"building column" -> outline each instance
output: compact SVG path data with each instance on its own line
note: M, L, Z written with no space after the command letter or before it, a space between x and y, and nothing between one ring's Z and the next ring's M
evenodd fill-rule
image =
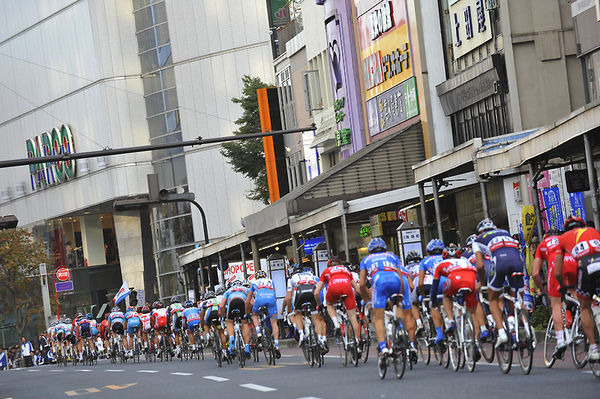
M291 234L292 248L293 253L295 257L296 263L298 263L299 264L301 260L299 256L298 245L298 240L296 234Z
M538 230L538 237L541 243L543 234L542 233L542 227L540 207L539 203L539 199L537 189L537 176L534 172L532 163L528 164L529 173L531 181L532 195L534 209L535 213L537 230Z
M106 264L106 258L105 254L103 230L99 215L87 215L80 218L81 231L82 237L82 242L84 257L87 261L87 266L102 265ZM137 224L138 234L140 234L140 242L141 240L141 231L139 219L139 213L137 219ZM122 247L118 242L119 248L119 253L121 258L121 251ZM122 249L126 252L126 247ZM143 260L139 262L143 264ZM115 228L116 226L116 220L115 221ZM117 215L115 214L115 219Z
M419 190L420 208L422 222L423 226L424 235L424 239L427 243L430 240L428 226L426 206L424 187L424 183L420 182L418 185Z
M593 160L592 151L590 140L589 133L585 133L584 136L584 141L586 164L587 169L588 173L588 178L592 195L592 201L593 219L596 229L600 229L600 218L598 206L598 188Z
M245 252L243 246L243 244L240 244L241 260L242 260L244 279L246 280L248 279L247 264L246 266Z
M114 213L113 216L115 230L119 252L120 268L123 281L127 281L130 288L135 287L136 290L145 290L144 277L144 259L140 214L137 210Z
M218 269L220 278L220 282L222 286L226 286L226 282L224 276L223 261L222 256L220 250L218 253Z
M439 201L439 194L438 190L437 181L434 177L431 181L432 183L433 195L434 201L435 213L437 229L438 234L438 238L443 241L444 240L443 235L440 204Z
M260 258L258 246L255 238L250 238L250 241L252 253L255 272L258 270L261 270Z
M341 215L341 225L343 237L344 247L345 253L344 260L348 262L349 260L349 246L347 228L347 222L346 215L345 213Z
M331 246L328 229L327 228L327 224L323 222L322 226L324 234L326 247L328 255L331 254Z
M486 189L484 181L479 183L481 192L482 202L483 212L484 218L489 218L489 210L488 206Z

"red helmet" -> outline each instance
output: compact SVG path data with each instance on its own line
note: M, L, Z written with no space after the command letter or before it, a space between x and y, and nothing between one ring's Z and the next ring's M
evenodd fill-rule
M331 257L333 258L329 258L327 265L328 267L334 265L341 265L343 264L340 258L338 257Z
M579 217L571 216L565 221L564 226L564 230L565 232L571 230L575 228L581 228L586 226L586 225L585 221L581 218Z
M141 308L141 313L150 313L150 309L146 306L145 306Z

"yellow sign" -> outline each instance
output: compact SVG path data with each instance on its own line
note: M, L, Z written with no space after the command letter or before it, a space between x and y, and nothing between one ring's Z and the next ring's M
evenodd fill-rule
M466 54L492 39L492 23L489 12L485 6L485 0L458 0L450 5L450 28L452 33L454 60Z
M522 207L522 225L523 235L526 243L528 246L531 242L536 223L534 208L532 205L526 205Z
M380 94L413 76L408 25L408 18L405 0L381 1L358 18L359 37L363 75L366 91L366 99L368 100Z

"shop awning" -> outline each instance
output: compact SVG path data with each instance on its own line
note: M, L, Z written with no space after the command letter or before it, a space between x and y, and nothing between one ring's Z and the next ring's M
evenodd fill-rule
M181 266L186 265L205 257L213 255L231 248L236 248L240 245L248 241L248 237L246 234L246 230L242 230L231 235L214 241L189 251L178 258Z
M312 142L309 148L314 148L320 146L327 146L335 143L335 134L336 128L335 117L332 110L331 114L326 111L322 114L330 116L327 118L323 118L317 128L316 133Z
M482 175L497 173L509 169L518 168L531 161L550 160L556 160L555 165L567 164L584 157L584 151L581 138L586 133L594 131L600 131L600 102L595 102L579 109L562 119L549 126L539 129L507 146L489 151L480 151L477 157L477 174Z
M300 216L290 216L289 220L291 233L299 233L320 225L328 221L342 216L346 211L347 205L346 201L341 200L332 203Z
M436 177L444 177L467 172L474 170L473 160L478 150L482 145L482 138L475 138L443 153L439 154L420 163L413 165L412 168L416 183L418 183Z

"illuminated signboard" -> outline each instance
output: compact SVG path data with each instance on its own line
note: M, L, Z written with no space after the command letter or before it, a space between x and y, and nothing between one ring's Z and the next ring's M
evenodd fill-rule
M40 135L26 141L27 158L37 158L75 153L74 149L73 140L70 128L64 124L58 128L54 128L49 132L45 132ZM48 186L64 182L71 179L75 176L75 160L63 160L65 161L46 162L30 165L30 181L32 190L41 189Z

